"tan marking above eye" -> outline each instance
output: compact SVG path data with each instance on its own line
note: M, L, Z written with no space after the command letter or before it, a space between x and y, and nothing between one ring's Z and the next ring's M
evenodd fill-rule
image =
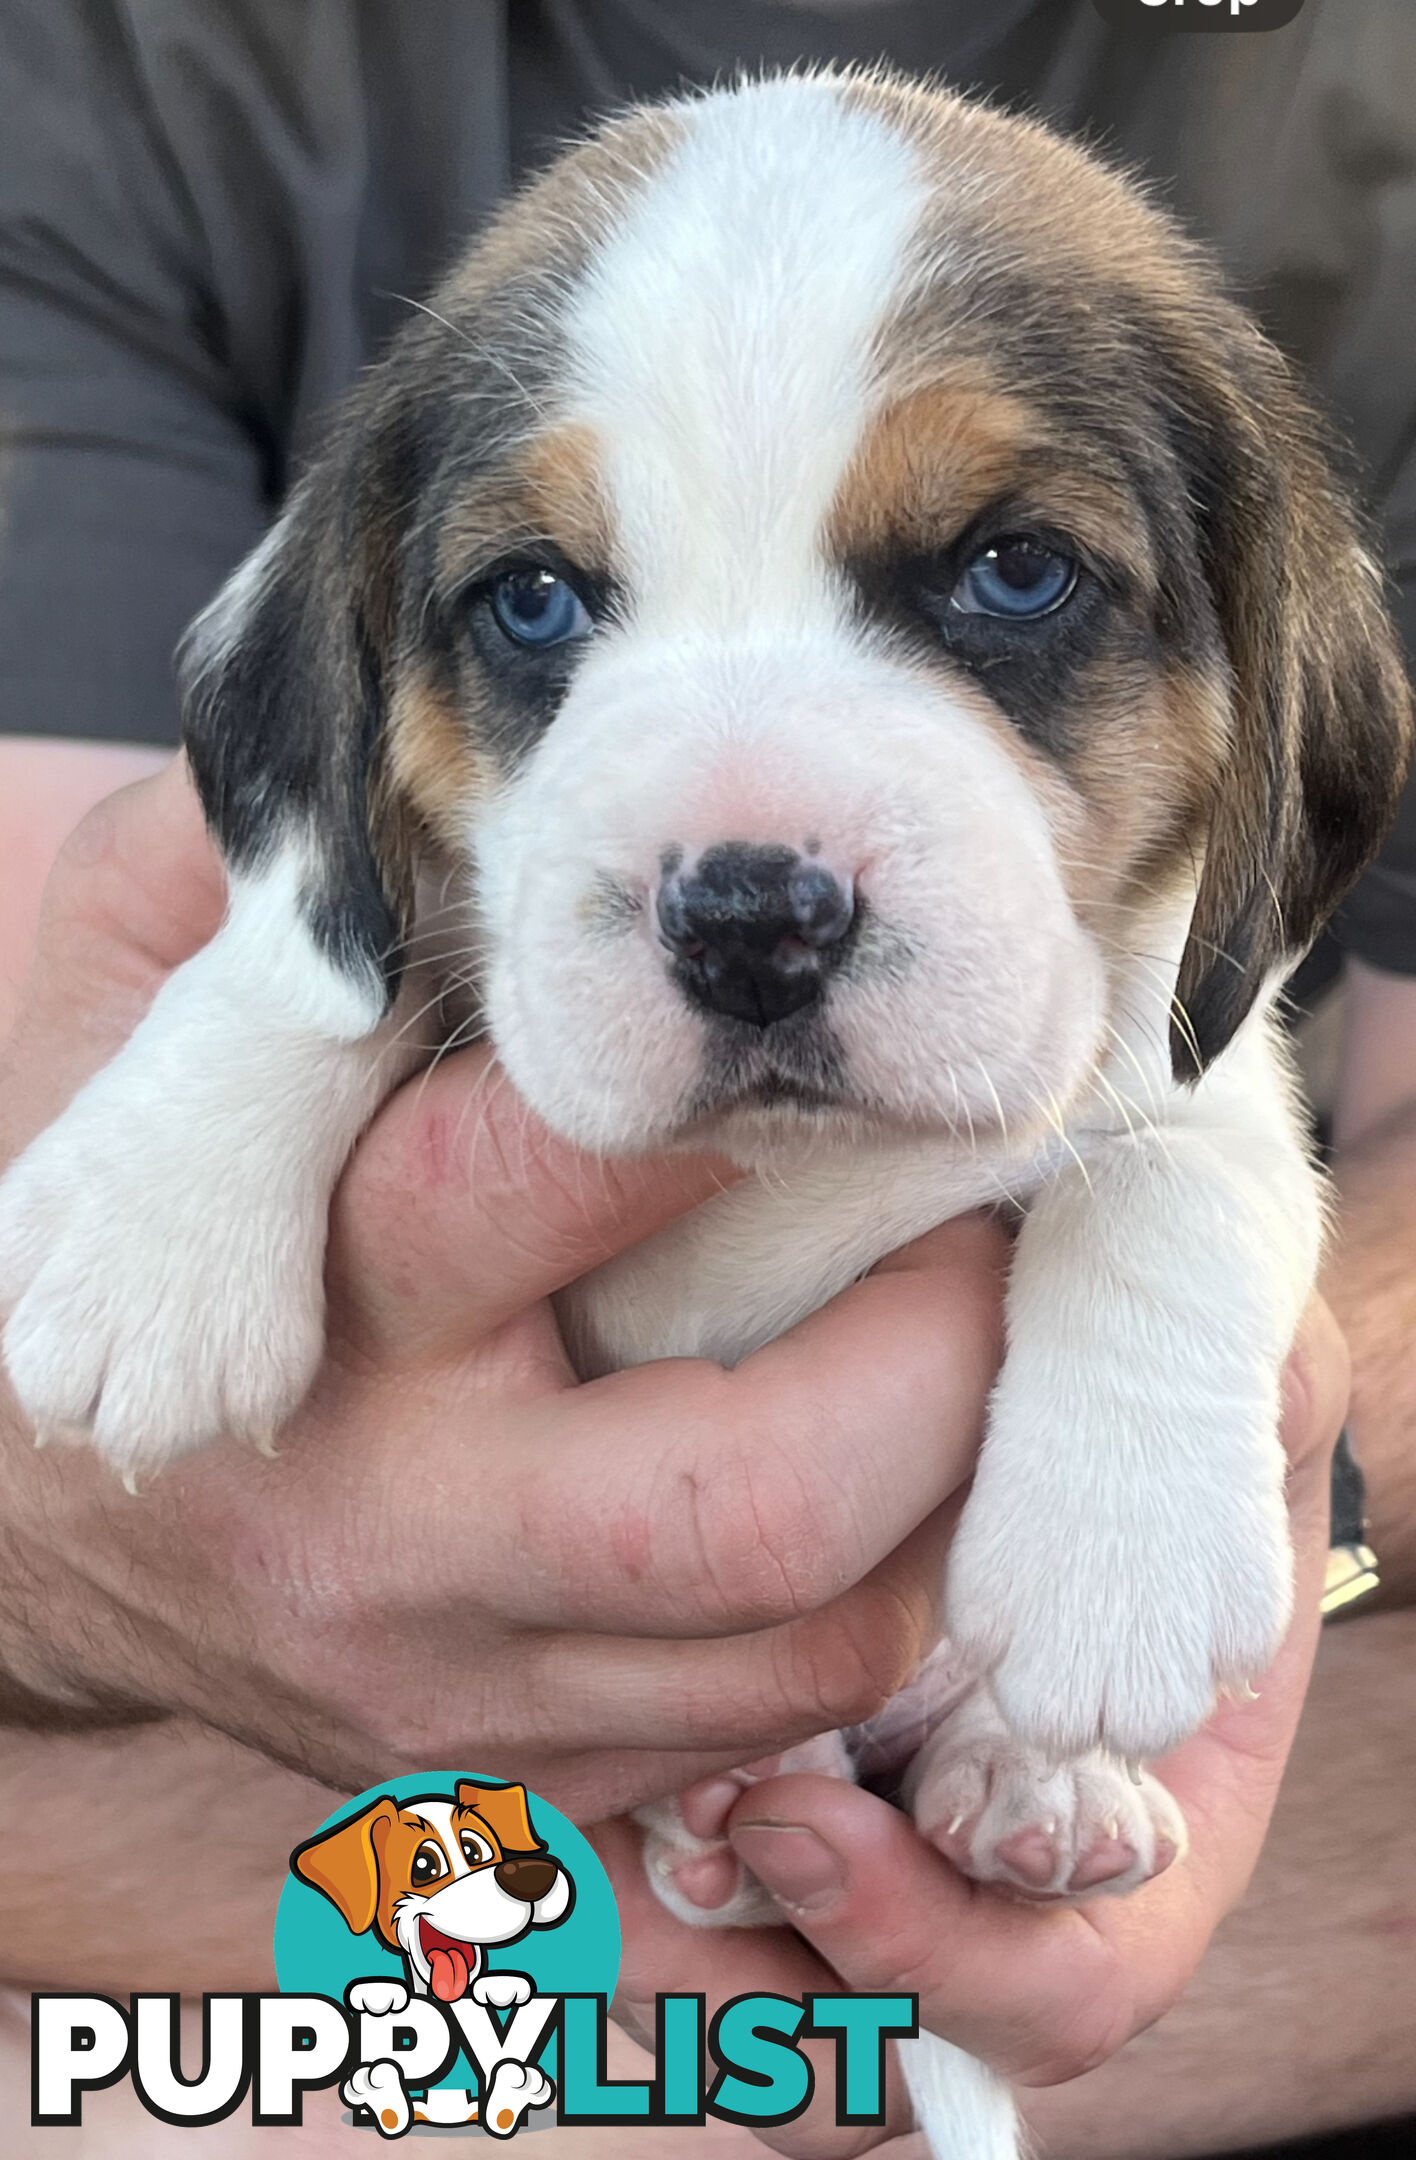
M1011 530L1045 529L1069 538L1101 561L1117 561L1143 586L1153 575L1153 549L1141 509L1124 483L1098 469L1100 451L1090 445L1088 467L1050 436L1046 416L1018 395L992 386L976 363L964 363L934 381L905 392L886 405L865 430L838 488L827 525L827 548L837 560L932 553L951 546L981 512L1007 498Z
M1024 465L1027 449L1039 437L1038 423L1021 400L982 384L971 366L956 376L916 388L890 402L867 427L842 478L828 521L828 546L838 557L877 554L890 547L913 553L932 548L961 531L978 511L1012 487Z
M527 495L530 518L570 561L604 576L610 568L611 528L603 480L601 447L593 430L583 423L566 423L531 438L522 454L520 476Z

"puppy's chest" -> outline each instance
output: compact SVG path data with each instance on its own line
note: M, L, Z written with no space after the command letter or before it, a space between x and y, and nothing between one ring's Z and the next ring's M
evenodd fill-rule
M1026 1202L1049 1167L1044 1154L1025 1161L985 1152L967 1155L941 1143L915 1142L764 1169L572 1287L558 1300L562 1325L577 1368L587 1377L665 1357L702 1356L732 1366L822 1306L883 1257L930 1229L978 1206Z

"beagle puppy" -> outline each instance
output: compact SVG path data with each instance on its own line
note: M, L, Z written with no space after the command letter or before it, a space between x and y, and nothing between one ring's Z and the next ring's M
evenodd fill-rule
M432 1794L404 1801L381 1795L359 1814L306 1841L291 1854L291 1871L330 1900L353 1935L369 1933L403 1958L409 1990L451 2005L465 1995L501 2009L529 1998L530 1986L520 1974L484 1972L483 1949L516 1942L533 1928L556 1926L567 1917L574 1903L573 1883L531 1826L524 1785L487 1786L460 1779L452 1796ZM351 2104L371 2107L382 2130L399 2135L410 2122L464 2123L478 2120L479 2106L472 2092L442 2087L412 2104L387 2063L356 2071L343 2095ZM553 2089L535 2066L508 2060L498 2066L488 2097L486 2127L503 2136L515 2130L528 2108L547 2104ZM376 2014L395 2014L407 2004L408 1990L393 1982L359 1983L351 2007Z
M882 1718L808 1758L841 1771L914 1753L905 1793L922 1828L971 1873L1039 1895L1126 1888L1180 1852L1184 1830L1163 1791L1123 1767L1169 1750L1272 1660L1291 1608L1278 1379L1317 1264L1323 1209L1271 1016L1278 985L1380 843L1410 754L1409 690L1374 568L1314 421L1281 360L1173 223L1124 178L1040 126L890 75L821 73L746 83L617 117L518 196L364 380L276 526L189 633L182 656L187 752L231 885L225 925L162 989L128 1044L11 1170L0 1192L0 1288L13 1383L40 1429L82 1427L120 1473L149 1471L222 1432L268 1437L301 1401L321 1355L327 1201L357 1134L410 1056L410 956L442 930L449 981L537 1114L589 1151L711 1145L761 1173L592 1276L562 1302L565 1332L585 1375L672 1354L735 1362L824 1303L888 1251L962 1210L1001 1204L1017 1217L1004 1364L946 1582L947 1646ZM958 2051L920 2041L904 2051L936 2150L992 2160L1014 2149L1007 2096ZM698 1846L670 1808L653 1818L650 1867L685 1918ZM751 1884L716 1917L752 1917Z

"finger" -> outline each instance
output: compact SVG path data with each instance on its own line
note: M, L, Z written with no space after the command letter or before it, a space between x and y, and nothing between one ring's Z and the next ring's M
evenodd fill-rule
M1318 1473L1311 1482L1324 1491L1332 1451L1347 1413L1351 1382L1351 1363L1345 1339L1333 1313L1321 1296L1312 1294L1284 1369L1282 1389L1282 1440L1293 1472L1308 1469Z
M332 1223L331 1280L343 1307L342 1324L371 1351L433 1359L457 1355L530 1305L579 1278L735 1183L744 1173L720 1159L680 1153L606 1159L585 1154L554 1135L521 1099L489 1050L481 1047L452 1056L405 1085L385 1106L357 1150L337 1194Z
M520 1624L655 1635L721 1634L796 1619L860 1581L970 1476L1001 1344L1000 1232L983 1218L964 1218L920 1242L888 1272L871 1276L732 1373L696 1360L653 1364L538 1400L503 1422L495 1451L451 1427L434 1443L483 1496L480 1512L409 1510L407 1564L449 1581L469 1567L469 1542L482 1518L520 1524L519 1538L492 1548L478 1541L476 1564L498 1611ZM402 1452L398 1474L410 1493L442 1475L427 1459L414 1479Z
M1028 1906L966 1882L918 1834L903 1813L858 1788L815 1777L785 1777L749 1789L728 1822L732 1847L777 1899L786 1917L856 1992L918 1993L921 2027L941 2035L1021 2083L1047 2083L1078 2074L1104 2059L1134 2030L1134 2001L1126 1965L1080 1910Z
M946 1510L920 1528L870 1576L823 1610L791 1623L717 1640L629 1640L621 1636L545 1635L522 1639L514 1654L517 1716L524 1719L537 1703L554 1704L555 1736L566 1747L620 1746L685 1751L710 1750L740 1763L828 1731L859 1723L877 1711L915 1672L937 1635L937 1598L953 1515Z
M616 2019L649 2049L657 2044L655 1999L659 1993L702 1994L708 2023L720 2005L746 1993L770 1993L798 2001L811 1993L839 1993L839 1978L790 1929L726 1930L688 1928L668 1913L653 1895L645 1874L639 1833L623 1819L594 1825L587 1833L611 1876L621 1921L623 1957L613 2009ZM807 2112L790 2124L757 2132L768 2148L806 2160L843 2160L876 2148L909 2124L908 2110L897 2074L888 2083L886 2123L868 2128L848 2128L835 2124L835 2051L824 2042L806 2042L800 2049L812 2065L814 2090Z

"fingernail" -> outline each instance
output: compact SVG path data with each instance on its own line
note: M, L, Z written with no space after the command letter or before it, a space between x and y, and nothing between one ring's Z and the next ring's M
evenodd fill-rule
M715 1838L721 1836L725 1819L742 1796L744 1788L739 1780L732 1778L720 1778L706 1781L685 1791L680 1797L680 1811L685 1827L697 1837Z
M788 1824L742 1823L731 1828L729 1837L735 1851L774 1898L788 1908L805 1913L822 1913L840 1900L847 1884L842 1860L811 1829Z

